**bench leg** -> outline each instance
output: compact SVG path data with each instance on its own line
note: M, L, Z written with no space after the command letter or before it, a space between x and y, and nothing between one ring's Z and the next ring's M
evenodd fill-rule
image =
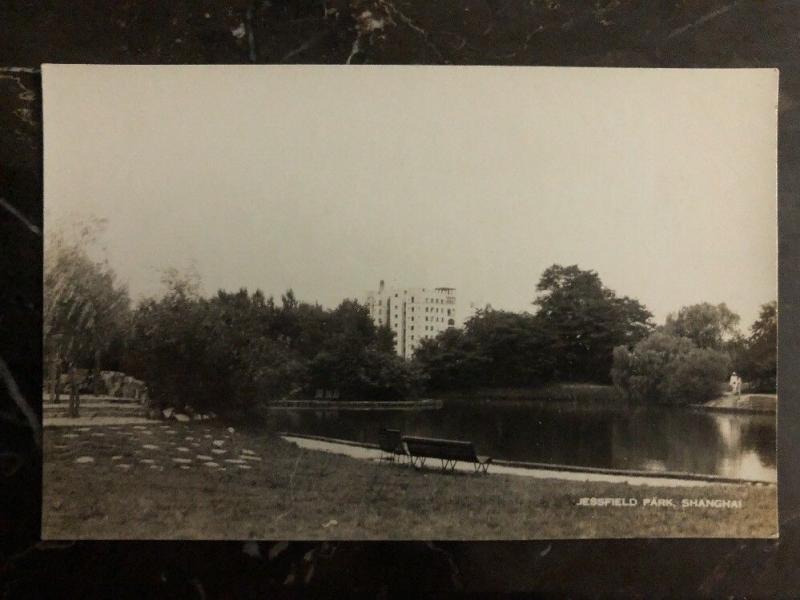
M482 472L480 473L486 474L488 471L489 463L482 464L478 462L474 462L476 463L473 463L475 473Z

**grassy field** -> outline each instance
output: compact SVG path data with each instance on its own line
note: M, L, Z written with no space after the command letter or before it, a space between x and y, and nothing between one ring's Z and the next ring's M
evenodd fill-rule
M418 471L398 465L380 464L298 448L271 435L234 432L206 423L136 426L45 429L43 532L44 539L119 538L158 539L181 538L242 539L511 539L578 537L695 536L766 537L776 532L776 488L772 486L709 486L686 488L632 486L627 484L579 483L501 475L443 474L433 470ZM742 500L742 508L680 508L683 498L714 498ZM581 497L637 498L637 508L577 506ZM643 499L653 497L673 500L675 507L643 507Z

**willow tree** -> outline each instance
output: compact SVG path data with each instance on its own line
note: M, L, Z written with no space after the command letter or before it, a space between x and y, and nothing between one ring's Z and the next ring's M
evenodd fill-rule
M46 363L50 372L50 393L54 401L59 401L61 372L66 366L70 384L70 415L78 416L80 398L76 370L82 365L93 364L95 385L99 382L103 356L114 336L124 329L128 318L130 301L127 289L116 284L114 274L106 261L95 261L88 255L88 248L94 241L99 227L95 224L80 229L76 239L69 239L60 231L46 237L44 254L43 343Z

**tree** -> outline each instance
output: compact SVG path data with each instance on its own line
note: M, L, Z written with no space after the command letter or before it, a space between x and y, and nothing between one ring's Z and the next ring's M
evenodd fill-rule
M434 390L441 391L471 389L479 385L485 384L485 370L489 360L481 353L476 340L461 329L450 328L440 333L437 337L422 340L414 355L414 361L426 375L429 387Z
M614 349L614 359L611 373L614 384L622 393L634 401L679 404L706 401L717 396L729 367L729 356L724 352L707 348L699 348L688 338L671 335L662 331L657 331L635 345L632 351L627 346L619 346Z
M731 311L724 303L713 305L709 303L702 303L680 308L679 312L668 315L664 328L665 332L672 335L688 338L699 348L723 349L725 342L734 338L737 332L736 328L740 320L739 316Z
M613 348L619 345L631 346L646 336L653 328L651 313L639 301L626 297L619 297L611 290L604 286L598 274L591 270L582 270L576 265L564 267L556 264L545 270L537 286L538 297L533 302L538 308L536 319L543 336L548 340L549 350L554 360L552 378L564 381L607 381L613 361Z
M766 392L775 392L777 388L777 302L773 301L762 305L758 318L751 327L751 332L741 356L740 367L743 378L749 383L752 390Z
M119 344L128 326L130 300L126 288L117 284L114 273L106 261L95 261L89 257L87 249L95 239L102 224L93 223L82 227L77 240L68 239L62 232L55 231L45 240L43 306L43 342L46 364L50 367L51 394L58 400L62 362L67 365L70 381L70 414L77 416L80 399L77 378L77 368L93 365L95 386L100 384L100 370L104 354L113 343Z

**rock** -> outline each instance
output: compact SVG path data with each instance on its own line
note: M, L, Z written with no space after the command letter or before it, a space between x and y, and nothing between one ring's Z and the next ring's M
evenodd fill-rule
M210 461L214 459L210 456L206 455L202 455L198 454L197 457L197 459L204 461Z
M168 420L172 418L175 411L174 408L170 407L168 408L163 410L162 413L163 417Z
M184 464L188 464L192 462L192 460L188 458L184 458L176 457L171 459L173 460L172 461L177 463Z
M94 458L90 456L81 456L76 459L75 462L81 464L92 463L94 462Z
M212 453L217 454L223 454L227 453L227 450L217 448L213 448L211 451Z
M219 467L219 464L215 462L205 462L204 465L208 467Z
M191 421L191 419L188 415L177 413L174 415L176 420L180 422L186 422Z
M180 452L189 452L189 448L183 447L177 447L176 450Z
M110 459L113 461L117 461L122 459L124 457L121 455L115 455Z
M159 448L158 446L151 444L145 444L142 446L144 449L153 450L158 450Z
M213 443L214 446L218 447L222 447L224 444L225 443L224 440L214 440Z

